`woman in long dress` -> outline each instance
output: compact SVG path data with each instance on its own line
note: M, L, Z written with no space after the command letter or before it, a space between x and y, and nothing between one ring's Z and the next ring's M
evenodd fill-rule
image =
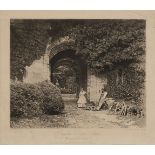
M79 94L79 98L77 102L78 104L78 108L82 108L86 107L86 102L87 104L86 96L85 98L86 92L82 89L84 88L82 88Z

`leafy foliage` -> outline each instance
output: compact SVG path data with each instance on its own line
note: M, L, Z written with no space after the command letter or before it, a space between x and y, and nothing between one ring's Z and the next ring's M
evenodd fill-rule
M145 74L141 72L139 72L133 71L128 68L123 68L122 66L123 72L123 82L117 82L116 78L118 73L117 69L109 72L107 73L108 81L108 88L109 96L114 97L112 98L118 99L133 100L135 104L143 105L144 103L144 94Z
M105 66L113 65L113 63L122 61L123 60L134 60L135 62L139 61L137 57L144 55L145 53L145 21L143 20L80 20L70 21L65 20L61 25L62 26L58 29L62 32L57 34L59 37L60 33L62 38L64 36L68 36L71 38L75 40L75 44L77 49L77 53L85 58L87 58L88 64L89 66L95 70L100 71L104 71ZM54 23L53 21L52 24Z
M29 117L38 116L42 114L42 111L40 107L40 104L42 101L43 94L42 91L40 91L36 85L30 84L24 84L20 82L12 82L11 85L11 98L10 96L11 102L11 109L10 107L11 112L11 116L14 117L18 117L20 116L25 117Z
M108 74L108 78L109 96L116 98L128 98L128 97L132 98L135 102L139 104L143 102L144 89L145 69L145 20L94 20L88 21L74 25L71 29L68 29L65 33L66 36L67 34L70 38L74 38L77 49L77 54L82 56L85 60L86 59L88 64L91 69L96 72L103 72ZM124 71L125 78L123 84L116 84L116 75L115 71L117 71L117 66L121 66Z
M51 43L61 37L67 36L75 40L75 45L77 49L77 54L81 55L84 59L87 58L88 65L94 70L100 71L104 71L107 66L113 66L115 62L119 62L123 60L132 60L136 63L140 61L137 58L145 54L145 20L12 20L11 23L11 76L13 80L16 75L20 79L22 78L19 76L24 74L24 68L27 64L29 66L34 60L39 58L45 51L46 46L50 35L51 37Z
M16 76L19 79L17 80L22 80L23 74L24 76L25 71L24 67L27 66L31 65L31 64L34 60L38 59L44 54L46 47L46 46L48 39L48 31L49 27L50 27L46 21L34 20L11 20L11 24L10 28L11 32L10 40L11 58L11 79L15 79Z
M51 37L51 43L60 38L67 36L73 40L75 40L75 45L77 50L76 54L80 56L87 61L88 66L95 72L103 72L110 71L114 70L117 65L122 62L128 62L128 65L122 67L127 68L126 72L127 76L131 74L133 77L126 78L126 83L121 84L117 87L115 81L116 76L111 78L112 74L108 77L110 91L112 96L119 97L125 97L129 94L134 97L141 96L141 91L144 87L145 67L145 20L103 20L99 19L97 20L15 20L11 21L11 78L15 80L15 75L20 81L24 73L24 68L27 64L29 66L34 60L39 58L44 53L49 37Z
M50 82L45 81L43 82L38 83L38 85L43 93L44 94L43 101L41 105L41 107L44 113L51 114L56 114L62 112L63 108L64 110L64 105L61 95L60 89L59 89L54 85Z
M30 84L18 82L12 82L11 85L11 109L10 107L12 117L25 117L27 118L35 116L39 116L43 114L48 112L48 114L58 113L62 111L64 107L61 96L60 91L57 87L52 84L45 81L40 83L34 84Z

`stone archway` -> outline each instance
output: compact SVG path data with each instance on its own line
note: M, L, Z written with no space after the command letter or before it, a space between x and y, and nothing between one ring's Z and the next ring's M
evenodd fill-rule
M90 68L87 68L87 64L85 60L83 60L80 56L76 54L76 50L75 41L71 39L68 37L63 37L52 43L50 38L46 48L45 53L40 59L34 61L31 65L32 66L28 66L25 68L26 72L23 82L30 83L35 83L47 80L50 81L55 82L52 80L52 76L53 68L59 66L59 64L65 64L69 66L73 66L74 73L75 72L79 74L79 82L75 81L79 84L79 88L78 90L83 87L85 91L86 89L88 99L96 103L98 102L100 95L100 91L107 83L107 79L105 75L104 74L100 75L97 74L92 72Z
M59 86L62 91L62 93L66 93L68 92L68 94L73 93L75 93L77 97L78 96L80 89L83 88L86 90L87 90L87 66L84 60L81 59L79 55L78 57L75 52L75 50L68 49L68 50L59 51L58 53L51 57L49 61L50 67L50 79L55 85L58 81L59 85ZM68 72L65 72L66 67L68 70ZM60 72L60 68L61 69L63 68L62 72ZM65 91L66 89L66 92Z

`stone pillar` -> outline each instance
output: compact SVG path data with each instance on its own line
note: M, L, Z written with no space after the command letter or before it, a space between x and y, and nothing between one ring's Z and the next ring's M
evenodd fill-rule
M92 73L89 69L88 72L88 79L87 88L87 92L90 102L92 101L93 102L97 104L99 100L101 93L101 89L104 88L104 87L107 83L107 79L104 74L102 74Z
M87 70L87 96L90 101L90 94L91 80L91 72L89 68Z
M30 65L32 66L27 66L25 67L26 73L25 77L23 78L23 82L30 83L35 83L47 80L50 80L50 76L49 61L49 56L46 54L39 59L40 60L36 60Z

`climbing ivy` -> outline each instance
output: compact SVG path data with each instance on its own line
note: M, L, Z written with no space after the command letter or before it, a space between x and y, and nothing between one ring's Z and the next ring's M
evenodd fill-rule
M11 79L19 78L17 80L22 80L25 70L24 71L25 66L30 66L34 60L39 59L45 52L48 41L53 42L62 37L67 36L73 40L75 40L76 54L81 56L86 61L88 65L93 71L98 72L106 72L108 79L109 95L115 98L125 98L131 96L134 98L142 99L140 96L144 94L140 90L144 90L145 74L145 20L100 20L102 19L94 20L22 20L18 20L11 20L10 23L10 41L11 63ZM126 76L125 81L121 84L116 84L116 68L119 64L124 70ZM49 41L49 37L51 38Z
M126 60L133 60L134 63L138 62L139 64L139 57L144 55L145 53L145 21L141 20L103 20L99 21L95 21L93 22L89 21L85 23L74 26L70 31L69 29L69 34L70 36L75 38L78 51L76 52L81 55L88 59L88 65L96 70L100 71L104 71L106 65L107 66L112 65L116 62L120 62Z
M75 45L77 50L76 53L85 59L90 67L94 70L101 72L105 71L108 65L111 69L117 62L126 61L131 61L132 59L132 64L130 68L134 69L138 69L144 72L144 67L139 66L140 63L144 64L143 56L145 55L145 20L12 20L11 23L11 78L22 76L23 76L24 68L27 64L29 66L34 60L39 58L44 53L49 37L51 37L51 43L61 37L68 36L75 40Z
M40 56L44 54L47 42L49 37L48 35L48 31L49 27L50 27L46 21L34 20L11 20L10 23L10 32L11 30L10 37L10 43L11 63L11 79L15 79L15 77L19 79L17 80L22 80L25 71L24 67L27 66L31 65L33 61L40 58Z

